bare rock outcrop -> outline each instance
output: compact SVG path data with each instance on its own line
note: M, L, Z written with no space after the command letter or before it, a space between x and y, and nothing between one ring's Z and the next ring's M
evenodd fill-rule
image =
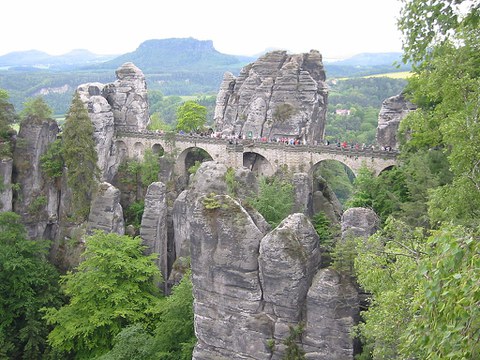
M112 108L116 126L122 126L138 130L145 130L149 122L149 112L146 81L143 72L131 62L127 62L116 70L116 75L117 79L114 83L106 85L103 91L103 95L111 106Z
M169 247L167 235L167 215L166 186L160 182L154 182L148 186L145 198L145 205L140 228L140 237L142 238L143 244L147 246L147 254L157 253L158 257L156 263L162 274L164 281L168 280L168 255Z
M242 206L242 202L225 193L227 186L223 184L225 167L214 162L206 162L201 165L178 207L187 214L180 220L188 222L194 293L195 330L198 341L194 350L193 360L218 359L281 359L286 351L285 339L290 336L290 329L304 324L304 331L297 345L303 348L310 359L332 349L332 359L353 359L353 343L349 333L354 317L358 313L357 296L354 286L331 269L320 269L321 253L318 236L307 216L300 213L291 214L278 226L270 231L261 228L258 218L261 214L254 216Z
M49 144L56 140L59 129L56 121L52 119L40 119L36 117L29 117L21 122L13 157L13 182L17 184L20 196L15 198L12 210L21 215L23 224L25 224L29 238L45 238L50 231L49 227L56 226L58 219L59 193L54 183L45 176L41 168L40 158L47 150Z
M98 158L98 164L104 181L112 182L124 155L120 144L114 143L114 128L121 128L138 131L145 130L149 122L149 111L146 82L143 72L132 63L128 61L116 70L117 81L108 84L94 83L81 84L77 87L77 91L85 105L95 129L94 136Z
M122 207L120 203L120 191L109 183L105 182L99 184L98 190L93 198L87 223L87 234L92 234L94 230L101 230L107 233L116 233L122 235L125 233L125 228Z
M12 175L13 167L13 160L10 158L5 158L0 160L0 184L1 188L0 195L0 212L12 211L13 205Z
M357 237L363 237L365 238L375 233L378 229L380 225L380 221L377 214L373 210L366 208L357 207L348 209L343 213L341 223L342 239L345 239L350 236Z
M300 139L306 143L313 144L321 141L324 135L327 104L327 88L325 82L326 78L321 55L318 51L313 50L308 53L291 55L284 51L274 51L266 54L242 69L238 78L229 73L225 73L217 98L214 119L217 130L226 135L244 136L248 138L258 138L265 137L269 139L285 137L289 138Z
M106 181L110 182L116 169L112 169L115 165L111 155L111 149L114 145L114 118L112 109L110 105L102 94L105 85L98 83L89 83L77 86L77 92L87 109L94 128L94 134L95 148L97 152L98 158L97 164L102 173L102 177Z
M359 298L356 286L352 282L350 278L343 276L333 269L327 268L318 271L308 292L306 306L307 319L303 341L303 345L307 359L324 360L335 360L354 359L354 343L351 338L351 329L358 322L359 310Z
M399 94L383 101L378 118L378 123L376 137L377 144L383 148L398 149L399 141L397 134L400 122L408 113L416 109L415 105L405 99L404 94Z
M323 212L331 222L335 224L340 222L342 214L342 206L337 197L333 191L328 184L326 180L319 176L317 176L314 186L312 197L312 211L314 215L319 212Z

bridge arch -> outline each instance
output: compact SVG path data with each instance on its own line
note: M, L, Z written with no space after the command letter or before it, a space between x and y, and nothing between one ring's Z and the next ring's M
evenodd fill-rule
M157 155L159 156L163 156L165 154L165 150L163 146L159 143L154 143L151 148L152 152Z
M249 169L258 175L262 176L272 176L275 172L274 168L267 158L256 152L248 151L243 153L243 166Z
M122 162L126 159L127 159L129 155L128 151L128 147L126 143L125 142L121 140L116 140L118 141L115 141L113 149L114 149L114 155L116 159L116 163L118 164Z
M208 160L212 160L213 158L208 152L208 151L200 147L194 146L196 147L187 147L181 152L177 158L175 165L175 172L177 175L186 176L188 175L188 169L195 164L196 160L202 162Z
M353 170L346 164L340 160L336 159L323 159L314 164L310 169L309 175L312 180L312 191L322 191L328 184L328 188L333 191L342 205L350 198L353 187L353 183L356 177L356 175Z
M144 144L141 142L135 142L133 148L133 152L132 157L137 160L141 160L143 158L144 152Z

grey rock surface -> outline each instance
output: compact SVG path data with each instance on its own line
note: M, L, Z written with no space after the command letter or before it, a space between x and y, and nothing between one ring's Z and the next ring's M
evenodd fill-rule
M149 122L149 112L146 81L143 72L131 62L127 62L121 66L116 70L116 75L117 79L114 83L106 85L103 90L103 94L112 108L116 126L124 126L138 130L145 130Z
M303 335L303 345L307 359L324 360L342 360L353 359L354 353L354 343L350 333L353 326L358 322L359 312L359 300L357 290L349 277L342 276L333 269L326 268L318 271L308 292L306 304L306 311L307 317L305 331Z
M412 111L416 109L415 105L410 102L401 94L385 99L382 104L378 118L378 123L376 137L377 144L384 148L389 147L392 149L398 149L399 142L397 133L401 120Z
M16 197L13 206L13 210L22 216L22 222L25 224L29 238L43 239L48 226L58 221L58 207L59 195L54 183L45 176L41 168L40 158L47 151L49 144L56 140L59 129L56 121L52 119L45 120L34 117L29 117L21 122L13 157L13 163L14 171L13 182L18 185L21 196Z
M96 230L100 230L106 233L116 233L121 235L125 235L125 227L122 207L120 203L120 191L112 185L106 182L104 182L99 184L98 189L92 201L89 215L87 223L87 234L90 235Z
M254 138L265 137L269 139L287 137L301 140L309 144L315 144L323 139L325 127L325 119L327 107L327 88L325 82L326 78L321 55L318 51L313 50L308 53L291 55L284 51L275 51L267 53L254 62L244 67L237 78L230 73L226 73L217 96L214 120L217 129L225 135L231 134Z
M348 209L343 213L341 222L342 238L343 240L349 236L358 237L367 237L375 233L378 229L380 225L380 221L377 215L373 210L366 208L357 207Z
M13 160L10 158L5 158L0 160L0 180L2 183L2 189L0 192L0 212L12 211L13 207L13 199L12 180Z
M98 157L97 165L101 170L103 179L108 182L112 181L112 177L117 168L112 169L115 165L115 158L112 159L111 152L111 148L115 145L113 144L114 130L114 118L112 109L110 105L102 94L105 85L98 83L83 84L77 87L77 92L84 103L87 109L94 128L94 134L95 146Z
M142 238L143 244L147 246L147 253L150 254L154 253L158 255L156 263L162 274L164 281L168 280L168 249L167 226L167 214L166 191L166 186L160 182L154 182L148 186L145 198L145 205L140 228L140 237Z

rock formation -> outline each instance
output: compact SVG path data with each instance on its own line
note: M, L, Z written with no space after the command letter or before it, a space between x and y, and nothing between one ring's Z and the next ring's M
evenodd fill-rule
M57 187L45 176L41 168L40 159L43 154L47 151L49 144L56 140L59 129L57 123L53 119L43 120L36 117L28 117L21 123L13 156L13 164L14 168L13 177L13 181L19 188L19 195L14 200L13 210L17 213L21 215L23 223L26 225L27 233L30 238L45 238L44 232L49 232L48 228L57 224L58 218L59 194Z
M358 314L357 294L349 279L342 277L332 269L320 269L321 255L318 236L305 214L296 213L289 216L276 228L270 231L258 225L259 213L254 216L242 206L242 202L229 195L225 180L226 166L213 162L206 162L201 165L194 177L190 187L182 196L182 204L176 205L188 214L181 219L188 222L194 293L195 328L198 341L192 359L281 359L286 350L285 340L290 334L291 329L304 326L298 345L304 349L308 358L331 359L353 359L353 342L348 333Z
M143 72L132 63L129 61L116 70L116 74L117 80L113 83L106 85L103 91L103 95L111 106L116 126L121 126L130 128L136 130L145 130L149 122L149 112L146 81Z
M120 191L109 183L104 182L99 185L98 190L92 201L87 226L87 234L91 235L94 230L101 230L107 233L116 233L121 235L125 234L125 230L122 206L120 204Z
M77 87L77 91L85 104L95 129L94 135L98 157L98 165L105 181L112 182L122 158L121 149L117 149L113 141L114 129L119 127L131 130L145 130L149 122L149 112L146 83L144 73L132 63L128 62L124 64L116 70L117 81L109 84L93 83L83 84Z
M84 103L87 109L94 128L94 137L98 159L98 166L101 170L103 179L110 182L112 179L112 173L117 169L110 169L115 166L112 162L111 150L113 146L114 128L114 119L112 109L110 105L102 94L105 85L98 83L90 83L81 85L77 87L77 92Z
M385 148L398 149L399 143L398 135L397 134L400 122L407 114L416 109L415 105L406 100L402 93L400 94L386 99L383 101L378 118L378 122L376 140L379 146Z
M155 253L159 254L156 263L162 274L163 279L166 281L168 278L168 254L171 247L168 245L167 230L167 215L166 188L164 184L160 182L154 182L148 186L147 192L145 198L145 207L141 222L140 233L140 237L142 238L143 244L147 246L147 254Z
M373 234L378 230L380 223L378 216L374 211L370 209L357 207L348 209L343 213L341 223L342 239L346 239L348 236L359 237L363 237L365 238Z
M0 212L12 211L13 203L12 177L13 164L13 160L10 158L5 158L0 160L0 184L1 188L0 195Z
M310 144L318 143L323 139L325 127L325 119L327 107L327 91L321 53L313 50L308 53L291 55L284 51L275 51L267 53L256 61L243 68L238 78L229 73L225 73L217 98L214 119L216 128L224 134L257 138L265 137L269 139L285 137L289 138L300 139Z

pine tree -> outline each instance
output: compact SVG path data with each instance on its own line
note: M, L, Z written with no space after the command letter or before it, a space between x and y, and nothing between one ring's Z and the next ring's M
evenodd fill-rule
M75 219L81 221L87 219L93 189L96 189L100 171L97 165L98 156L95 148L95 144L93 136L94 128L86 109L77 92L74 97L65 122L62 136L63 146L63 154L65 165L67 169L67 184L71 188L73 195L73 215Z

